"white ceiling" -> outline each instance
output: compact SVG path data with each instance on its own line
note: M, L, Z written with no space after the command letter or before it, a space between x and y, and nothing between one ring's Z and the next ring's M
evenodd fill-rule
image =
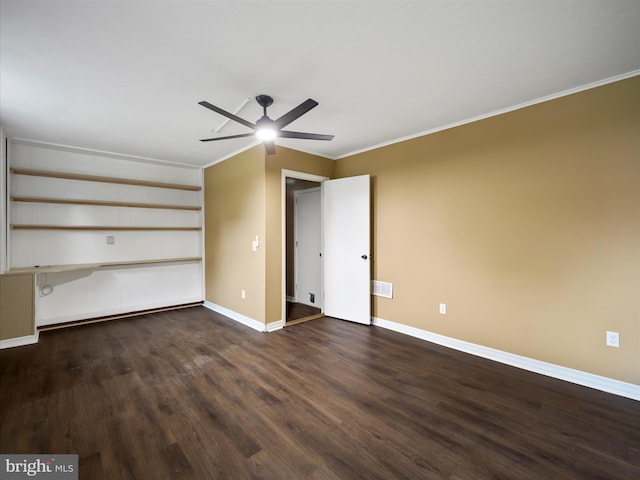
M640 1L587 1L227 1L0 1L0 122L9 136L83 147L195 165L207 165L253 144L252 138L201 143L225 118L197 104L202 99L233 112L246 98L268 93L276 99L268 114L274 119L310 97L321 104L286 128L291 130L335 134L333 142L279 139L278 144L334 158L621 75L640 73ZM261 115L260 108L253 100L237 114L254 123ZM229 122L220 134L245 133L247 128Z

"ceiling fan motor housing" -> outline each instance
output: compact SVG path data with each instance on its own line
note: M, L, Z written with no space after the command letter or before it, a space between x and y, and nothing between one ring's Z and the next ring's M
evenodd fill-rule
M274 124L275 122L267 116L265 115L256 121L256 130L260 129L269 128L274 129L275 131L276 128Z

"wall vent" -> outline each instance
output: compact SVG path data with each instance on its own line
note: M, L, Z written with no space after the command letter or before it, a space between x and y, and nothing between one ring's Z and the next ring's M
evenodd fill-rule
M393 298L393 285L392 283L373 280L372 285L372 294L376 296L387 298Z

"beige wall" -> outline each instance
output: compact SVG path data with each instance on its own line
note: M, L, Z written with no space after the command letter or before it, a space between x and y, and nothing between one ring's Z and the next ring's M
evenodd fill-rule
M265 169L264 150L262 146L257 146L242 153L231 159L205 169L205 299L209 301L261 322L265 322ZM252 252L252 243L256 235L260 236L261 245L256 252ZM247 298L241 299L241 292L244 288Z
M278 146L277 154L266 156L260 145L205 170L205 272L206 300L261 322L268 323L282 320L282 305L285 293L282 288L282 212L281 173L284 169L328 177L332 177L335 161ZM251 252L251 243L259 233L261 243L257 252ZM246 300L241 299L241 289L246 289Z
M34 327L34 279L32 275L0 275L0 340L3 340L31 335L35 334Z
M467 125L337 160L335 177L372 174L374 278L394 283L394 299L374 298L374 315L380 318L524 356L640 385L640 76ZM620 331L620 348L605 347L605 330ZM439 302L448 304L448 315L438 314Z

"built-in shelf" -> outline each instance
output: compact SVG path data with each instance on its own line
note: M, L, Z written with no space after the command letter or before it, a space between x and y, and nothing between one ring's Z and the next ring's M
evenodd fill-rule
M200 191L202 186L196 185L176 184L151 181L101 176L70 173L42 170L38 170L19 168L11 168L11 173L17 175L37 176L44 177L65 179L116 184L141 186L148 187L172 189L191 191Z
M10 275L48 273L56 273L79 270L87 270L111 267L121 267L141 265L146 265L170 263L191 262L201 261L203 257L182 257L178 258L171 258L143 260L129 261L107 262L63 265L51 265L13 268L4 273Z
M200 231L202 227L194 226L104 226L98 225L94 226L88 225L60 225L14 224L10 227L15 230L59 230L92 231Z
M163 182L39 169L11 167L10 171L13 176L20 176L21 188L26 189L11 196L11 208L15 209L12 223L10 227L15 242L21 242L32 247L42 241L42 235L57 233L55 238L61 235L72 238L74 244L86 235L99 236L104 232L111 236L120 232L130 232L125 239L137 245L145 236L150 237L144 241L155 241L154 235L165 235L170 241L168 245L161 244L151 245L147 252L137 253L126 242L118 251L118 257L130 259L139 255L177 257L148 260L36 266L11 269L8 274L58 272L161 263L201 261L201 257L183 257L179 255L195 253L190 242L184 243L177 241L186 234L180 232L199 232L203 230L201 212L203 208L201 204L200 185ZM91 207L142 209L138 211L133 210L122 221L99 215L90 215L97 212ZM37 219L29 217L26 203L30 203L37 209L43 209L48 205L59 205L48 216ZM28 255L28 249L23 247L22 256L17 255L15 263L19 265L28 265L37 260ZM81 181L103 183L102 188L109 196L103 199L93 199L93 191L101 185L88 183L80 186ZM71 255L51 257L51 262L78 261ZM85 259L91 260L114 256L103 251ZM156 222L149 217L153 212L163 217ZM174 189L173 193L166 191L143 190L147 187L153 189ZM39 255L37 262L47 262L47 256ZM63 185L54 185L53 179L59 179ZM42 183L52 187L34 182L39 176ZM83 209L81 217L74 209ZM87 224L78 224L84 217ZM154 212L144 209L156 209L160 211ZM125 190L120 186L132 186ZM52 192L61 189L58 194ZM35 223L39 221L51 223Z
M141 203L129 202L104 201L100 200L68 199L37 197L14 196L10 199L15 202L40 203L78 205L117 207L142 208L183 210L198 211L203 208L199 206L168 204Z

